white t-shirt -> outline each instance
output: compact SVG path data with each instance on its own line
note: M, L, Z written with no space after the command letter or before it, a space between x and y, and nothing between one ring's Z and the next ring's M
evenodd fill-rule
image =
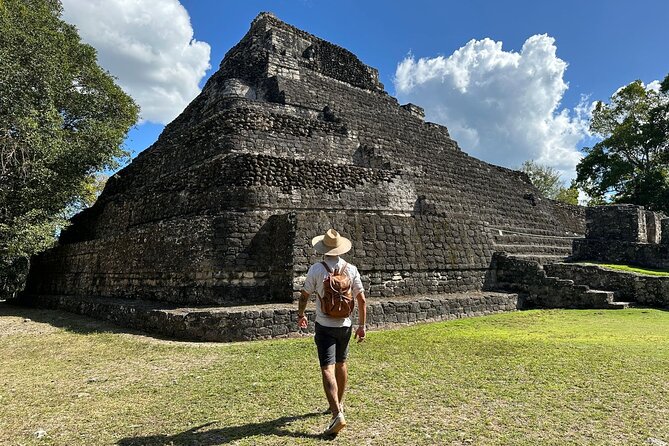
M303 290L311 295L315 292L317 296L316 305L316 322L324 326L331 327L348 327L352 325L351 318L334 318L323 313L321 306L321 298L324 293L324 288L323 283L329 273L323 264L319 262L312 265L307 274ZM347 262L346 273L351 281L351 287L352 295L355 299L359 293L364 292L364 290L358 269L353 265ZM325 256L324 260L329 267L333 270L338 270L344 265L345 261L339 257L331 257Z

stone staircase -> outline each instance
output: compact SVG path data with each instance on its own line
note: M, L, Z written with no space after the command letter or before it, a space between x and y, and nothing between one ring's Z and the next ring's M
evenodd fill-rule
M534 261L544 265L563 261L572 254L572 240L583 238L578 234L567 232L561 233L546 229L539 229L515 227L490 227L494 242L494 251L506 253L510 256L524 260Z
M569 308L592 309L627 309L635 302L617 300L616 292L612 290L604 290L591 288L588 284L577 283L566 274L562 274L557 266L564 265L557 263L554 269L551 264L543 265L526 257L520 257L502 252L496 252L493 257L492 267L494 278L495 289L517 292L524 296L523 308Z
M563 263L554 263L543 267L547 275L564 278L585 285L592 289L602 290L601 293L610 293L610 302L611 308L618 308L623 309L636 306L635 295L630 291L636 288L638 281L626 273L602 270L596 266L585 266L577 264Z
M632 302L616 301L615 298L615 293L612 291L590 289L585 293L590 293L594 295L597 295L604 300L605 300L606 304L605 308L610 309L626 309L630 307L633 303Z

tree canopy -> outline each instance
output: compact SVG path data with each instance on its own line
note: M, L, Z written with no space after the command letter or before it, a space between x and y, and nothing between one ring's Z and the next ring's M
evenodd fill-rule
M559 172L552 167L540 164L532 160L527 160L521 165L520 170L528 175L532 183L541 193L545 197L554 199L564 186Z
M0 126L0 293L12 291L12 282L18 281L16 268L23 271L28 257L50 245L67 209L87 199L94 174L104 169L117 167L118 160L127 155L122 145L129 129L137 121L138 107L115 83L113 77L97 64L96 53L92 47L81 42L75 27L61 20L62 8L58 0L0 0Z
M577 185L597 201L608 201L638 204L654 210L669 211L669 74L661 84L659 91L646 87L638 79L617 91L610 99L609 103L598 102L593 112L590 127L591 131L603 139L593 146L584 148L585 156L577 166Z
M532 160L528 160L522 164L519 170L527 174L533 184L540 192L544 197L571 204L578 205L578 189L573 186L567 187L561 177L561 174L554 168L536 162Z

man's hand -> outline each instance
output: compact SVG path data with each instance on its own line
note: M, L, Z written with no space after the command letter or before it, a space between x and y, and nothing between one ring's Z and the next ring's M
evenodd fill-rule
M364 292L360 292L356 297L358 305L358 327L355 334L355 339L356 337L359 343L364 341L366 333L366 329L365 325L367 312L366 309L366 300Z
M305 290L301 290L298 305L298 312L297 310L298 318L297 322L298 324L298 328L302 329L306 329L308 326L308 321L305 313L306 309L308 303L309 295Z
M356 330L354 337L355 338L357 339L358 343L363 342L365 338L366 334L366 330L364 325L360 325Z

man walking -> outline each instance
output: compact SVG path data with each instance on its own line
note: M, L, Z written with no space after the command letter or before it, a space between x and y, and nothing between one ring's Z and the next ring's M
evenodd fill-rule
M358 269L338 256L351 250L351 241L339 234L336 230L330 229L324 235L313 238L312 243L315 250L324 256L322 261L310 266L299 301L298 314L298 327L307 328L305 312L310 294L316 293L315 343L317 347L324 389L333 416L323 434L330 435L336 434L346 426L343 409L343 399L348 376L346 361L349 350L348 346L352 331L351 314L356 301L358 305L358 327L354 335L360 343L365 339L366 303L364 292Z

